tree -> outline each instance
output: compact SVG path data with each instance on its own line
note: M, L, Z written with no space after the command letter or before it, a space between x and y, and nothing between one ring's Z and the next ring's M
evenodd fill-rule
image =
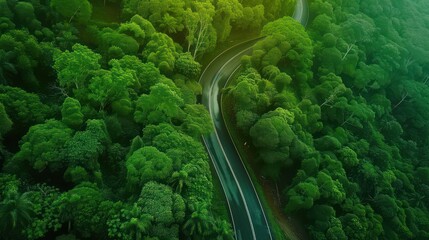
M169 182L175 190L176 192L180 194L187 185L190 185L188 174L186 171L182 170L178 171L174 171Z
M15 17L19 25L28 27L29 29L34 30L41 28L41 23L37 19L35 15L35 10L32 4L27 2L18 2L15 6Z
M183 100L175 90L171 87L163 83L158 83L152 87L149 95L144 94L137 100L136 105L136 110L134 114L134 118L137 123L148 124L162 123L163 122L171 123L172 119L181 117L179 116L183 114L181 107L183 106Z
M215 14L215 9L211 2L193 2L192 5L192 9L187 9L185 17L185 27L187 31L186 41L188 42L187 51L191 53L191 48L193 48L192 53L193 58L195 58L208 50L212 49L216 44L216 35L211 34L215 31L211 31L213 18Z
M284 210L287 212L294 212L298 211L302 209L308 209L312 207L314 203L314 201L320 199L320 194L319 189L316 182L314 178L310 178L303 182L299 183L287 191L286 194L288 200Z
M296 137L290 126L294 121L294 115L286 109L278 108L275 110L267 113L262 116L251 129L249 133L252 139L253 144L259 149L259 157L263 160L265 170L269 175L270 177L277 178L282 167L292 164L292 162L289 158L289 151L293 140Z
M249 30L254 31L261 28L266 19L264 15L265 13L265 6L261 4L251 7L249 6L243 7L243 13L242 17L235 21L234 25L243 30Z
M148 234L150 228L151 228L154 217L148 214L144 213L141 207L140 207L135 203L131 206L126 205L122 208L121 208L119 213L113 214L107 223L108 227L108 237L120 240L129 240L134 239L139 240L143 239L144 236Z
M108 63L113 67L108 71L103 71L101 74L94 77L89 81L88 90L89 91L88 96L89 99L95 101L100 107L101 112L107 105L119 100L128 98L128 94L127 87L133 83L135 79L131 70L123 69L120 64L117 60L112 60Z
M344 191L343 187L339 181L337 180L333 180L330 175L327 174L323 172L319 172L317 176L317 183L320 193L320 198L326 201L331 205L339 204L346 199L345 191Z
M83 183L61 195L55 204L59 204L60 208L60 215L61 221L69 224L69 230L73 229L77 233L83 237L87 238L96 234L102 238L107 235L107 226L106 224L109 212L113 208L113 203L105 199L101 191L97 188L95 184L87 183Z
M210 117L208 112L204 106L199 104L188 105L189 104L184 107L184 111L186 115L183 121L182 127L183 131L194 138L198 138L202 135L206 135L212 132L213 128L213 124Z
M6 61L1 63L1 72L3 72L3 83L23 87L28 90L39 88L39 82L35 74L37 68L44 66L43 51L41 45L34 36L25 30L11 30L0 35L0 58Z
M163 32L170 33L174 33L182 31L184 27L183 20L184 22L185 11L184 7L186 2L182 0L177 1L167 0L168 1L158 0L148 0L138 1L128 0L124 2L125 8L124 10L130 15L137 13L143 17L147 19L159 30Z
M178 59L176 60L176 64L175 66L178 72L193 80L195 80L199 77L201 70L201 65L192 57L191 53L187 52L179 55Z
M100 60L102 55L95 53L87 47L80 44L75 44L72 48L73 51L71 52L67 50L53 57L55 62L53 67L57 71L59 83L59 87L64 87L67 91L72 92L74 90L78 90L87 86L87 82L91 74L95 71L100 69L99 59Z
M141 60L134 56L128 56L128 55L118 60L120 67L126 71L131 71L133 75L134 80L131 84L128 89L131 93L131 97L149 93L151 87L165 78L155 66L153 63L143 63Z
M342 37L346 42L351 43L359 42L366 43L370 41L376 31L375 25L372 19L367 16L363 14L347 14L347 20L340 24L338 31L338 35Z
M20 151L16 153L9 163L8 162L9 167L12 167L14 172L18 173L23 170L18 168L26 169L22 164L26 165L27 164L31 166L36 171L41 172L47 169L52 173L64 170L66 164L63 153L65 144L71 137L73 131L67 127L64 123L54 120L49 120L44 123L32 126L27 133L22 139L22 143L20 147Z
M11 121L18 126L24 127L24 129L29 127L35 124L44 122L46 118L50 115L51 109L46 105L42 103L39 96L35 94L27 92L19 88L12 87L3 85L0 85L0 101L4 107Z
M219 42L224 42L230 34L232 27L230 23L242 17L243 15L243 7L239 1L235 0L218 0L215 5L216 11L214 18L214 22L213 24L216 29Z
M39 239L45 236L48 232L53 231L59 230L62 226L60 222L60 212L58 204L54 204L60 196L59 190L53 187L48 186L44 184L37 184L30 187L29 191L24 194L28 195L28 200L32 203L34 211L33 217L31 222L24 232L27 239Z
M234 232L232 228L230 223L228 221L221 219L215 219L214 226L214 237L216 237L216 240L233 240L234 238Z
M146 182L153 181L166 182L171 175L173 170L172 161L169 157L154 147L144 147L134 152L126 161L127 173L127 181L130 189L141 188Z
M12 61L13 53L14 52L5 52L2 48L0 51L0 59L1 63L0 68L0 82L4 84L7 84L10 77L10 76L17 75L18 74L17 70Z
M92 11L92 7L91 3L86 0L51 0L50 6L54 9L63 17L70 23L70 22L75 21L79 23L80 24L84 24L88 22L91 17Z
M359 164L360 160L359 160L357 155L355 151L354 151L349 147L344 147L336 152L339 154L338 159L340 159L345 169L351 169Z
M157 237L160 239L178 239L179 235L179 224L181 224L185 216L185 204L181 196L173 192L170 187L156 182L148 182L143 186L137 205L142 208L143 212L153 217L153 223L150 229L149 237Z
M23 230L31 223L34 212L33 204L31 202L28 198L28 194L22 194L18 192L9 192L3 199L0 203L0 234L7 239L13 239L20 238Z
M165 74L172 74L175 67L175 62L178 55L174 42L168 35L161 33L156 33L152 35L151 40L147 44L142 54L148 61L153 63L159 68L161 72Z
M139 51L140 45L138 41L139 37L136 39L132 36L120 32L121 28L114 30L109 28L105 28L99 33L100 43L100 47L103 51L111 53L117 51L120 53L116 54L110 54L112 58L119 58L125 55L135 55Z
M67 97L64 101L61 109L62 121L64 123L68 126L72 128L79 128L83 122L83 117L84 117L81 111L81 106L79 101L73 98Z
M214 228L213 224L214 224L213 220L210 215L208 211L206 206L203 204L198 204L190 207L192 212L190 216L183 226L183 230L187 233L186 234L194 239L200 239L211 234Z
M64 175L67 180L76 184L77 184L83 181L93 180L93 182L99 183L102 181L101 176L99 160L100 157L106 149L109 142L109 136L105 124L102 120L88 120L86 130L77 132L75 134L72 138L67 141L64 147L64 154L68 164L68 168Z

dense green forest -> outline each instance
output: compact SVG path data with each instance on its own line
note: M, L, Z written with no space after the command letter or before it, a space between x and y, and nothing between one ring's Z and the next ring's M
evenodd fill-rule
M212 52L228 40L232 32L250 32L256 35L265 24L293 11L294 1L268 0L203 0L197 1L177 0L0 0L0 166L0 239L138 239L166 240L181 239L233 239L233 232L224 201L218 196L221 190L216 190L207 155L199 137L212 131L212 124L206 109L196 102L202 91L198 81L205 54Z
M282 211L305 225L312 239L429 239L429 44L429 2L422 0L310 0L310 18L307 29L288 16L293 12L295 0L0 0L0 239L116 239L121 240L232 239L234 235L226 208L220 198L221 190L212 175L209 159L199 136L212 132L212 124L206 109L197 102L202 91L198 81L204 63L214 54L229 44L234 35L267 36L255 45L252 55L243 58L241 71L225 91L226 98L233 107L233 122L239 134L252 145L249 149L255 153L254 171L281 187Z
M352 240L383 239L429 239L429 43L429 1L393 0L311 0L310 5L310 19L306 29L290 18L286 17L270 22L263 27L261 34L267 37L254 46L252 54L242 59L243 69L226 91L226 95L232 106L234 123L240 134L250 142L256 155L255 169L261 169L260 173L279 185L283 212L301 220L313 239L348 239Z

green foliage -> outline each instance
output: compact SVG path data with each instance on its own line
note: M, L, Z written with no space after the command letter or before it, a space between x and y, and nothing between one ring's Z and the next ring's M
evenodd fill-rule
M127 181L130 189L138 189L142 187L146 183L152 180L155 180L159 182L166 182L169 177L171 176L173 168L173 163L171 159L165 154L161 152L154 147L144 147L138 150L137 150L126 160L127 174Z
M214 224L214 220L210 218L209 212L208 211L205 205L199 204L200 205L195 205L190 207L192 211L192 213L189 219L184 223L183 227L188 236L191 236L193 240L194 239L200 239L205 237L211 234L211 231L213 231L214 226L211 226Z
M185 133L195 138L199 138L202 135L206 135L212 132L213 128L213 124L210 118L209 114L204 106L197 104L187 105L183 108L186 115L183 121L182 128Z
M185 215L185 204L181 196L173 192L170 187L156 182L147 182L142 189L140 197L136 204L141 207L143 212L153 217L153 222L148 235L152 237L157 237L160 239L178 239L179 225L183 222Z
M9 192L2 200L0 203L0 232L5 239L12 239L21 237L21 232L31 223L34 212L34 208L32 203L29 199L27 194L22 194L18 192Z
M74 136L69 140L66 143L64 147L65 158L68 163L68 168L65 174L65 179L76 184L85 181L91 180L94 182L101 183L101 176L99 159L105 150L106 146L109 142L109 138L106 127L104 122L100 120L87 120L87 127L85 131L76 132Z
M120 54L110 54L113 58L120 57L127 55L134 55L138 52L139 48L139 42L137 41L139 38L139 34L135 39L135 36L131 36L124 33L125 29L122 25L117 31L109 28L105 28L99 33L100 43L100 47L103 51L107 51L111 53L115 50L119 50ZM139 26L132 25L137 28Z
M61 109L62 121L64 123L68 126L72 128L78 128L83 122L83 115L81 111L81 105L79 101L73 98L67 97L64 101Z
M28 239L38 239L46 235L50 231L55 231L61 228L60 218L60 214L58 206L59 205L53 204L59 199L60 193L58 189L44 185L36 185L29 192L25 193L28 194L28 198L33 205L34 212L34 216L32 220L30 225L25 229L25 234Z
M130 240L132 239L141 240L144 235L147 235L154 219L154 217L148 214L143 212L142 208L136 204L134 204L131 206L126 205L121 209L119 213L113 214L111 218L107 221L108 229L108 237L123 240Z
M189 52L185 53L183 53L178 56L176 63L176 68L178 72L190 78L191 79L196 79L199 77L201 70L201 66L198 62L197 63Z
M23 170L19 168L21 167L25 170L25 165L29 165L34 170L41 172L48 168L50 172L57 172L63 170L66 165L64 158L64 148L65 144L72 136L73 131L60 121L53 120L49 120L44 123L32 126L27 133L22 139L22 142L19 153L18 151L7 165L15 174L26 174L24 173L19 173Z
M314 203L314 201L320 199L320 192L315 179L309 179L306 181L298 184L286 192L286 196L288 201L285 207L285 211L288 212L298 211L302 209L308 209L312 207Z
M134 118L137 123L148 124L162 123L163 122L171 123L173 118L179 118L183 113L181 108L183 105L183 101L182 99L175 89L163 83L159 83L151 87L150 95L143 94L137 101L136 106L136 110L134 114Z
M79 185L67 192L61 195L58 200L58 204L60 204L60 216L61 222L71 224L78 234L83 237L88 237L96 233L106 237L107 233L107 227L106 225L108 214L112 207L113 203L109 201L106 201L101 192L94 184L84 183Z
M89 83L88 88L88 98L96 103L100 106L100 110L103 110L107 105L119 100L126 99L128 95L127 87L133 83L134 81L133 71L121 68L119 61L115 60L111 60L109 63L112 67L110 71L102 72L98 75L92 78Z
M284 109L279 108L274 111L269 112L263 115L255 124L251 129L249 133L252 139L253 144L260 149L260 157L265 164L267 173L270 177L277 178L280 172L282 167L293 164L288 158L291 145L295 137L295 134L290 126L294 120L294 115L290 112Z
M66 20L69 22L75 21L80 24L84 24L88 22L91 17L92 11L92 7L91 3L86 0L51 0L50 2L50 6L56 11Z
M175 46L174 42L168 35L161 33L154 33L149 41L146 46L142 54L148 61L154 63L156 67L158 67L162 73L167 74L171 74L175 67L175 62L178 57L178 53Z
M78 90L87 86L87 82L90 75L93 72L100 69L99 61L102 57L100 55L95 53L87 47L80 44L75 44L72 49L74 50L71 52L67 50L55 56L54 59L55 63L53 67L57 71L59 83L59 87L64 87L67 91L72 92L74 90Z
M12 122L7 113L3 104L1 102L0 104L0 138L4 136L7 132L11 130L13 122Z
M135 95L139 95L143 93L147 94L150 92L150 88L154 85L159 82L164 78L161 74L158 68L155 67L153 63L142 63L137 57L133 56L125 56L118 61L121 68L128 72L129 71L133 72L134 80L127 84L131 84L128 86L133 88L131 90L129 87L128 91L135 91Z
M15 29L1 34L0 39L0 58L2 62L0 66L0 80L2 84L11 84L29 89L32 88L37 88L39 84L36 74L36 68L44 66L45 59L43 59L42 47L33 35L29 34L27 30L21 30Z

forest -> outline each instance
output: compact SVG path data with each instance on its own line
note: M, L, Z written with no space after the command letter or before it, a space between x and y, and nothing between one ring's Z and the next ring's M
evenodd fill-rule
M233 227L222 192L200 137L213 131L209 113L199 102L202 89L198 82L202 70L213 57L234 41L265 36L254 46L252 54L244 57L240 71L224 91L235 132L250 143L253 159L246 159L255 173L280 186L281 213L301 223L311 239L390 239L429 239L429 44L429 2L422 0L310 0L310 20L305 28L290 17L295 6L294 0L0 0L0 240L45 239L66 240L89 239L143 240L206 239L234 239Z
M391 0L346 0L312 0L310 4L310 18L306 29L291 18L286 17L270 22L263 27L261 35L266 37L254 46L253 53L242 59L242 69L225 91L230 111L237 134L252 144L251 153L254 157L252 165L254 170L268 178L280 188L281 212L298 219L309 233L309 238L322 240L339 239L361 240L368 239L429 239L429 126L429 44L429 1Z
M197 102L202 89L198 82L205 56L229 40L231 33L250 31L257 36L264 23L277 19L293 9L294 1L180 0L0 0L0 239L52 239L63 240L86 239L148 240L201 239L233 239L234 234L222 191L213 176L209 160L200 136L212 132L212 124L206 109Z

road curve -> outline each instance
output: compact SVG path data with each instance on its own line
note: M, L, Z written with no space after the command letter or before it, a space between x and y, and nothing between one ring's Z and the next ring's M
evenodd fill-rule
M258 196L249 175L238 154L225 125L220 109L220 97L219 92L225 85L230 76L240 67L240 61L243 55L250 54L253 46L260 38L246 41L236 45L226 50L217 56L205 69L200 78L200 82L203 88L202 99L202 103L208 109L214 124L214 132L208 136L204 136L203 139L220 181L226 197L232 220L236 239L239 240L272 240L273 238L268 222ZM296 19L305 26L308 18L308 8L306 0L298 0L293 16Z

